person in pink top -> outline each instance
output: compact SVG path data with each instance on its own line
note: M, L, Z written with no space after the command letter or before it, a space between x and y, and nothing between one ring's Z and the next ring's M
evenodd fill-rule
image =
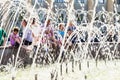
M53 30L54 32L53 27L51 24L51 20L49 19L47 22L45 29L45 32L47 39L54 42L54 35Z
M12 46L19 47L21 41L21 37L20 39L18 32L19 32L19 30L16 26L13 30L13 31L10 36L10 43Z

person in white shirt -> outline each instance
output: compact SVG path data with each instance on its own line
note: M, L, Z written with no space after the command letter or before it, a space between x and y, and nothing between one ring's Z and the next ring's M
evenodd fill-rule
M24 40L23 41L23 45L27 45L27 46L32 44L33 40L33 36L32 31L28 26L27 28L27 22L24 18L24 20L22 20L21 24L23 28L23 34Z
M33 34L33 45L38 45L41 33L41 29L39 24L36 23L36 19L34 18L33 17L32 22L30 26Z

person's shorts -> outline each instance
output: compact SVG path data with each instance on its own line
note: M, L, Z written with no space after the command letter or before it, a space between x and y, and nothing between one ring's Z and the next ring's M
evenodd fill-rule
M32 42L25 40L23 40L23 45L27 45L27 46L32 44Z
M17 42L16 41L14 46L16 47L19 47L21 45Z

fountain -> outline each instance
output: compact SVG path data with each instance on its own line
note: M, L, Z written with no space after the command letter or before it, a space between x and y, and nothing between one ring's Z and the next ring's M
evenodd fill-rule
M119 49L120 44L119 43L119 34L120 17L118 13L117 12L116 5L114 5L115 11L116 12L108 12L104 10L99 12L96 12L96 8L98 4L98 0L95 0L95 2L94 6L92 10L86 11L82 6L82 10L79 9L77 10L74 9L74 0L64 0L67 2L63 3L65 6L65 8L59 9L56 4L56 6L54 6L54 0L48 1L44 1L44 2L47 6L47 8L42 7L44 6L37 7L38 3L38 0L35 0L34 4L33 5L23 0L7 0L1 5L0 12L0 26L5 29L8 35L7 37L7 41L5 45L0 47L0 77L4 80L9 80L8 78L12 77L12 80L40 80L38 79L47 80L49 79L54 80L72 80L68 77L72 76L73 79L78 80L77 77L80 79L85 80L96 78L99 74L100 73L102 74L101 70L102 71L111 69L117 73L117 71L113 68L115 67L119 67L120 50ZM33 51L33 46L35 45L31 45L30 50L25 49L22 44L25 35L23 32L22 41L20 45L19 48L12 47L8 45L9 43L8 39L12 30L13 27L16 26L21 27L20 23L23 18L27 18L28 22L27 27L29 28L31 24L30 23L33 16L39 20L37 23L42 27L41 35L40 36L36 51ZM64 37L63 37L61 42L61 46L57 48L51 48L50 43L50 42L45 43L41 42L44 36L47 23L47 22L50 19L55 32L57 32L59 23L65 23ZM69 24L71 21L76 27L76 28L67 39ZM32 57L32 64L30 60L33 53L35 53L34 57ZM1 75L2 71L6 73L3 73L8 75L6 76ZM71 41L74 40L75 38L75 43L71 44ZM22 75L26 75L27 76L19 77ZM56 33L57 37L58 36L60 35ZM78 5L81 5L80 1ZM115 64L115 66L114 66L110 64ZM108 67L107 69L105 68ZM16 77L18 76L19 78Z

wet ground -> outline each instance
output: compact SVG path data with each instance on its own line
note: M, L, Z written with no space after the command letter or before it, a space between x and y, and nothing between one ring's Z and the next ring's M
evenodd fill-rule
M68 63L68 73L66 73L66 67L65 63L61 66L63 67L62 74L61 76L60 74L60 65L58 64L54 64L47 66L49 65L45 66L39 66L35 68L32 68L32 70L29 66L25 69L19 69L15 72L13 72L12 71L9 73L1 72L0 75L0 80L12 80L12 79L13 74L15 74L14 76L16 76L15 79L16 80L35 80L35 74L37 74L37 79L40 80L51 80L51 73L54 72L55 69L58 70L58 75L57 80L120 80L120 62L119 60L113 61L100 61L97 63L97 67L95 61L91 61L90 59L89 64L85 61L82 61L81 66L81 70L79 70L79 64L78 62L74 64L74 69L73 67L74 72L72 72L72 62ZM13 73L12 75L11 73L12 73Z

